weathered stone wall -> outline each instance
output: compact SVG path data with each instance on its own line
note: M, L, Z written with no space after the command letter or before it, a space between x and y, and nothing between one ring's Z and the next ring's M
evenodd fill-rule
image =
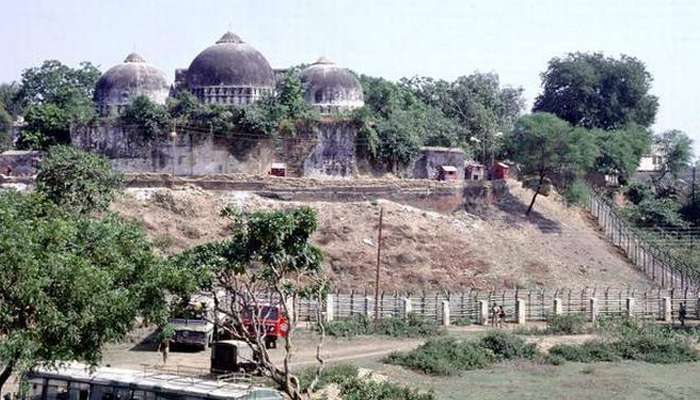
M413 164L412 169L412 174L413 178L422 179L437 179L440 166L451 166L456 167L459 180L463 180L464 176L464 168L465 156L463 150L456 148L434 147L424 147L420 149L420 154Z
M222 138L211 135L185 131L179 131L177 137L173 140L168 137L162 137L151 140L144 140L143 135L140 131L107 124L93 126L77 126L72 129L71 138L73 145L84 150L102 154L109 158L116 169L125 172L143 172L166 173L178 175L200 175L224 173L266 173L270 163L274 161L274 147L269 139L232 138Z
M141 188L196 186L205 190L220 191L248 191L267 197L291 201L332 201L336 202L367 201L378 199L385 199L429 210L448 213L462 208L465 204L466 196L474 196L476 201L486 203L484 190L474 190L475 186L483 186L487 182L474 182L472 190L466 190L461 182L451 182L417 179L366 179L338 180L261 176L254 176L242 174L183 177L173 177L167 174L129 174L127 178L127 186Z
M181 130L174 140L166 136L146 141L139 130L129 129L104 123L91 126L74 126L71 131L72 144L84 150L102 154L109 158L116 169L129 173L165 173L183 176L238 173L257 174L267 174L273 161L287 163L289 174L293 176L329 176L338 177L351 176L354 166L354 146L355 130L353 126L343 123L327 122L298 137L288 138L276 138L258 137L248 134L233 135L225 137L204 133Z
M0 154L0 174L11 176L29 176L36 175L39 162L42 156L42 153L38 151L7 151Z
M351 177L355 169L355 157L354 153L356 133L356 129L351 123L321 123L316 130L316 137L318 142L309 156L304 160L303 167L303 176L314 177L324 176L341 177Z

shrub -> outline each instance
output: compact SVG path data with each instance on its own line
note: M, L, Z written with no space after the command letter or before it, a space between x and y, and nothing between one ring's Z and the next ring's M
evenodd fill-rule
M387 382L377 382L366 379L358 378L358 367L348 364L340 364L338 365L324 369L320 376L316 390L321 389L329 384L338 384L343 400L435 400L435 396L431 393L421 393L418 391ZM303 393L305 392L315 376L315 368L310 368L303 371L297 375Z
M457 326L469 326L473 324L473 322L471 319L464 317L463 317L452 322L452 325Z
M581 179L577 179L566 188L563 193L563 197L568 205L572 205L585 206L587 200L590 194L587 185Z
M100 156L85 152L69 146L55 146L50 148L47 155L40 163L36 180L37 190L63 209L82 214L106 210L113 198L122 181L122 176L113 170L108 160Z
M350 319L342 320L335 320L324 324L325 331L328 336L345 337L351 337L355 336L368 335L372 333L371 321L365 315L359 314L361 315L353 315Z
M361 314L346 320L333 321L325 325L326 334L330 336L345 337L349 337L375 334L396 337L426 337L444 334L444 330L439 327L437 323L423 318L415 314L409 314L406 319L400 318L388 318L380 320L377 325L365 315Z
M355 378L343 381L339 384L340 388L340 394L344 400L436 400L435 396L432 392L422 393L416 390L398 385L388 382L377 382Z
M358 368L351 364L340 364L324 368L320 376L316 389L321 389L331 383L335 383L350 379L356 378L358 375ZM308 368L301 371L297 376L299 380L302 392L305 392L313 380L316 373L316 368Z
M599 324L599 329L603 330L606 340L587 342L581 345L559 345L550 349L550 354L557 354L571 361L589 362L600 361L616 361L622 359L643 361L651 363L672 363L689 362L698 360L698 355L689 342L689 338L682 334L678 334L671 329L653 324L640 322L630 318L603 319Z
M586 362L617 361L621 359L615 352L613 348L608 344L600 341L590 341L579 345L560 344L552 347L549 351L549 355L560 357L568 361L588 363Z
M460 371L484 368L492 364L496 359L494 353L477 342L469 341L461 341L450 337L445 338L431 339L411 352L400 353L396 352L391 354L384 361L388 363L399 365L431 375L451 375Z
M569 335L586 333L586 323L587 321L585 315L581 314L568 314L566 315L557 315L553 316L549 319L546 331L547 334L552 334Z
M376 334L385 335L395 337L427 337L440 335L444 334L444 330L434 321L428 320L416 314L410 313L406 319L398 318L389 318L380 320L375 331Z
M565 358L559 355L554 355L550 354L544 358L544 361L552 365L558 366L561 365L565 364L566 360Z
M537 349L535 344L529 344L523 339L515 335L503 332L491 332L482 338L479 343L482 347L492 351L498 360L508 360L520 358L531 359L537 355Z

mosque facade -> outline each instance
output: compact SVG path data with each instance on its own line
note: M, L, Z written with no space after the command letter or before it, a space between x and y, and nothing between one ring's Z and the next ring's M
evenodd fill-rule
M251 139L245 132L222 135L211 132L203 137L201 133L189 132L187 127L174 130L171 135L146 140L136 127L120 126L113 117L120 115L136 97L145 96L157 104L165 104L168 97L187 90L204 104L237 107L246 107L273 93L278 82L288 69L273 69L265 56L234 33L227 32L218 40L195 56L187 68L176 69L174 82L169 84L164 73L137 54L130 54L122 63L107 70L97 82L94 101L101 118L95 124L71 127L71 140L73 145L84 150L99 153L109 158L116 169L129 173L166 173L176 175L201 175L235 173L268 174L272 165L286 164L288 175L349 178L356 171L355 146L357 128L350 121L332 118L333 113L352 110L364 105L361 83L352 72L323 57L305 67L299 75L303 88L305 101L325 117L310 129L293 137L265 137Z
M98 111L103 116L119 114L137 96L146 96L156 103L165 104L168 94L181 90L187 90L197 97L202 103L229 106L243 106L254 103L275 90L276 80L280 74L276 74L265 57L259 51L232 32L227 32L219 40L196 55L188 67L175 70L175 81L172 85L168 84L164 73L137 54L130 54L124 62L107 70L98 81L95 92L95 100ZM322 56L302 71L300 76L304 89L304 100L322 114L351 110L364 105L361 84L353 73Z

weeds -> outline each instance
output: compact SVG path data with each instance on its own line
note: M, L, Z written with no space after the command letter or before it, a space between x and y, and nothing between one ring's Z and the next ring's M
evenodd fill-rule
M551 317L548 321L547 327L543 329L535 327L526 327L518 328L513 332L520 335L571 335L589 333L590 329L586 327L587 320L585 315L581 314L569 314L565 315L556 315Z
M350 337L366 335L382 335L394 337L426 337L442 335L446 332L434 321L430 321L415 314L408 314L407 319L399 318L388 318L380 320L377 325L365 315L356 315L349 319L335 321L325 324L326 334L330 336L343 337Z
M538 354L535 344L527 344L522 338L503 332L492 332L477 341L465 341L449 337L430 340L415 350L403 353L392 353L384 360L388 363L399 365L431 375L451 375L461 371L485 368L490 366L497 361L517 359L534 359Z
M642 322L629 318L602 319L598 324L598 328L604 336L603 340L590 341L579 345L558 345L550 349L550 354L561 356L569 361L587 362L631 360L665 364L698 361L698 354L691 346L689 338L685 335L677 333L670 328Z
M316 389L321 389L330 384L334 384L338 385L342 398L348 400L435 400L435 396L431 392L423 393L412 389L388 382L377 382L367 379L362 379L358 377L358 367L348 364L341 364L326 369L322 372ZM305 370L298 374L299 381L303 392L307 390L315 374L315 368Z

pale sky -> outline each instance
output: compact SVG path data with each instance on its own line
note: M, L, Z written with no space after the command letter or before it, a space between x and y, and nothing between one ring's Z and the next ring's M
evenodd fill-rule
M355 0L341 1L187 0L2 0L0 7L0 81L18 80L23 69L40 64L44 59L58 59L70 66L87 59L104 70L121 61L134 50L165 72L172 81L176 67L187 67L197 53L213 43L229 29L263 53L274 68L312 61L323 55L358 72L395 80L405 76L423 75L450 80L477 71L498 73L503 84L524 87L529 106L540 90L540 76L550 58L574 51L598 51L614 56L624 53L641 59L654 77L653 93L660 97L660 108L654 128L659 131L674 128L686 131L696 142L700 142L700 122L698 115L700 96L700 0L617 0L467 1Z

